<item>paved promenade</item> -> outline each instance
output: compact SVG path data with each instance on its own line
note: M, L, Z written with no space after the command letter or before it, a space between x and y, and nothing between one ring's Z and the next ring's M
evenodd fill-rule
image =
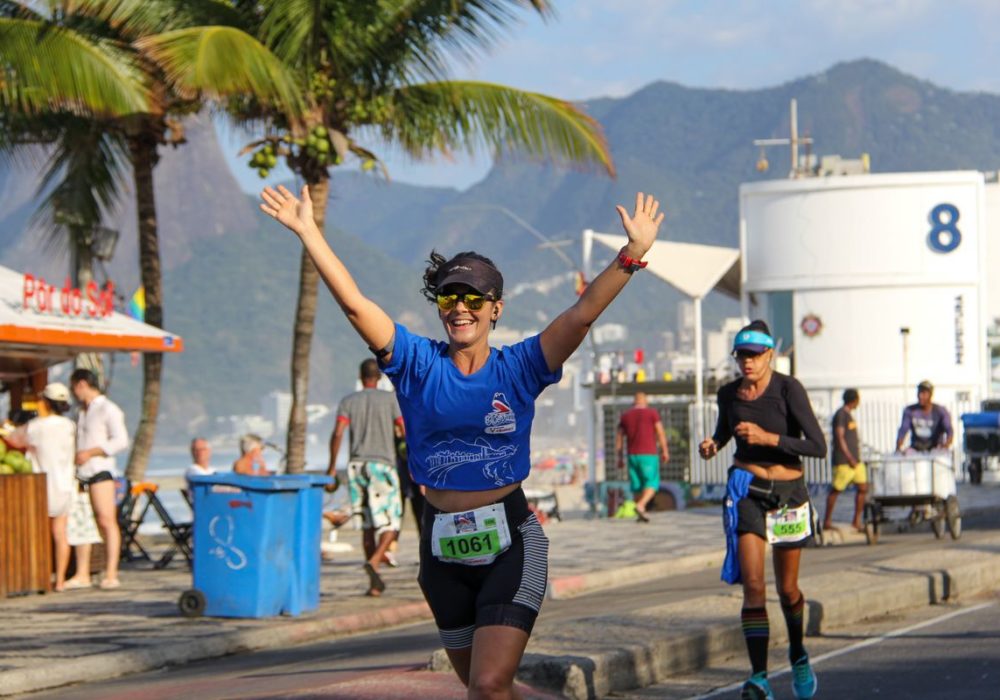
M364 596L368 581L361 568L360 533L342 529L339 541L355 544L354 549L322 564L321 609L301 616L251 620L180 617L177 606L178 595L191 586L190 571L177 560L167 570L153 571L148 564L125 565L122 588L112 591L86 590L0 600L0 615L5 629L0 638L0 695L11 695L142 671L242 651L282 646L431 619L416 582L416 540L412 528L401 536L398 567L383 569L388 588L380 599ZM565 521L550 521L544 528L551 541L550 596L567 597L591 590L720 566L723 554L719 506L656 513L648 525L629 520L588 519L581 512L567 513ZM964 511L1000 508L1000 485L960 486L959 497ZM836 516L847 542L862 542L864 537L849 531L851 498L841 497Z

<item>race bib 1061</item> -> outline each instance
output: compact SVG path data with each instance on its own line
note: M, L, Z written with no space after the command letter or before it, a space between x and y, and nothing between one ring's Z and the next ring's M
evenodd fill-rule
M505 512L502 504L493 504L470 511L455 513L440 513L435 516L431 540L432 554L441 561L471 565L486 565L495 560L497 556L510 547L511 539Z

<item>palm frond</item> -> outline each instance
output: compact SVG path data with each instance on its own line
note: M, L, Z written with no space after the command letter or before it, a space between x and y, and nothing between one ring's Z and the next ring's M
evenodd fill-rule
M294 116L303 113L303 101L297 88L295 75L273 54L252 36L234 27L206 26L188 28L142 38L134 42L134 46L161 66L174 89L185 96L202 96L218 100L232 95L249 94L261 101L274 104L287 114Z
M64 234L77 235L81 232L92 232L101 222L105 214L115 206L124 187L127 174L128 152L119 132L108 130L98 122L88 119L65 115L58 117L60 136L52 148L38 192L49 191L32 217L32 221L46 230L49 247L60 248L68 242Z
M395 92L391 112L378 127L386 139L397 142L412 156L422 158L436 151L461 150L470 152L486 147L496 151L516 151L566 164L599 167L613 177L615 173L611 155L600 125L571 103L545 95L487 83L467 81L449 81L402 87Z
M328 0L277 0L262 4L252 0L237 0L237 7L252 5L257 16L259 39L288 65L311 72L319 61L324 28L333 29L343 24L335 18L348 6L360 6L366 3L345 3Z
M29 113L51 110L95 113L105 115L124 115L145 112L148 108L148 95L132 62L127 54L111 44L92 41L73 31L55 26L45 21L0 17L0 104L9 109Z
M232 4L223 0L75 0L72 7L73 17L88 18L100 21L112 29L115 35L126 41L133 41L141 37L192 26L216 25L227 26L240 26L243 20Z
M349 47L352 53L335 53L334 63L342 64L350 62L380 73L383 85L387 82L409 83L424 79L440 79L445 76L449 59L455 58L470 61L493 46L517 21L522 11L533 11L547 19L554 14L551 3L546 0L397 0L389 3L368 3L371 12L363 31L356 32L363 41L362 45ZM402 75L390 75L401 68L407 72Z

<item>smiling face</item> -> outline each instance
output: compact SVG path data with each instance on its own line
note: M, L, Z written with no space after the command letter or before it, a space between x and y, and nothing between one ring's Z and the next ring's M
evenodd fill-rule
M457 294L459 298L452 309L446 310L438 309L438 313L449 339L450 345L457 348L471 347L479 343L486 343L491 321L498 319L502 312L503 301L485 301L479 310L471 309L462 298L467 294L479 294L479 292L466 285L450 285L440 292L444 295Z

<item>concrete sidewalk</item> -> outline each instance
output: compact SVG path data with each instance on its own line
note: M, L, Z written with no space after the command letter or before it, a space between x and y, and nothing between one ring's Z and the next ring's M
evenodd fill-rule
M416 544L413 530L403 532L397 569L383 569L388 588L382 598L366 598L367 580L361 568L359 547L322 566L322 592L320 610L299 617L252 620L180 617L177 606L178 595L192 586L190 572L179 562L164 571L152 571L148 564L127 566L122 573L123 588L113 591L88 590L0 600L0 615L5 623L5 633L0 639L0 695L10 695L107 678L239 652L289 645L431 619L416 582ZM566 597L591 590L720 566L723 554L719 506L653 514L652 523L573 517L544 526L551 541L550 595ZM1000 507L1000 486L961 486L959 496L964 511ZM550 673L543 685L580 698L579 683L556 682ZM836 520L850 521L851 498L841 497ZM592 673L582 687L594 689L617 686L598 681ZM342 530L339 539L356 544L361 534ZM863 541L863 535L846 534L847 541ZM539 681L531 672L524 680Z

